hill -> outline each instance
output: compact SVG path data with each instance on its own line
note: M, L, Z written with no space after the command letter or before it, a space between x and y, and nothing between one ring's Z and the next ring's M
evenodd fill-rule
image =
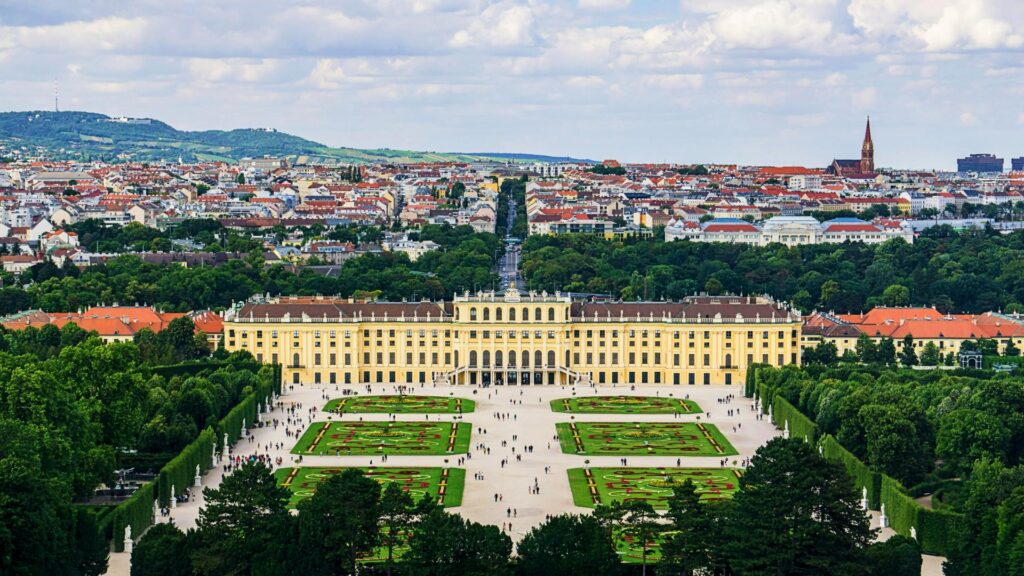
M205 160L236 161L244 157L283 156L302 162L353 163L392 162L397 163L504 160L513 158L522 161L535 161L548 157L526 154L475 154L420 152L403 150L332 147L273 129L248 129L196 131L181 131L156 119L114 118L98 113L70 111L64 112L31 111L0 113L0 143L12 149L43 150L55 158L88 159L109 161L132 160L200 161Z

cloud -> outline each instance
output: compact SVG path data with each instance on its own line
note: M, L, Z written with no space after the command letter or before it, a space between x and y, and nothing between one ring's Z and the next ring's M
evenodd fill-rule
M985 122L983 111L1004 109L1023 98L1024 2L1017 0L698 0L631 2L624 0L304 0L291 6L271 0L198 2L34 0L30 3L7 2L0 18L0 88L6 108L34 109L51 107L54 75L60 83L62 100L81 109L162 118L189 129L268 124L333 144L449 149L554 146L557 153L640 159L755 161L760 158L824 163L848 145L849 135L836 128L853 112L879 112L878 123L889 123L891 165L929 166L928 157L948 139L946 120L967 111ZM1016 130L987 135L994 147L1016 145ZM717 138L680 139L671 135L714 134ZM324 110L354 110L360 114L324 114ZM778 134L793 134L780 146ZM617 138L605 138L610 126Z
M966 126L972 126L976 124L977 120L976 115L969 111L965 111L959 115L959 121L961 125Z
M533 24L533 12L529 6L517 5L505 2L487 7L467 28L458 31L451 37L450 45L455 48L469 48L477 46L486 46L502 48L516 47L531 44L533 40L532 28Z
M629 7L631 0L578 0L577 4L581 9L605 11L614 10L621 10Z
M847 10L855 26L870 37L897 42L907 48L937 52L961 49L974 50L987 50L1003 48L1016 50L1024 47L1024 9L1017 0L949 0L942 2L931 0L851 0Z

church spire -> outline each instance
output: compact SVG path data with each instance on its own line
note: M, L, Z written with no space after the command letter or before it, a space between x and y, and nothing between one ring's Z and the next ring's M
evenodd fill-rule
M868 116L866 126L864 140L862 146L862 151L860 165L860 169L861 173L870 173L874 172L874 156L873 143L871 133L870 116Z

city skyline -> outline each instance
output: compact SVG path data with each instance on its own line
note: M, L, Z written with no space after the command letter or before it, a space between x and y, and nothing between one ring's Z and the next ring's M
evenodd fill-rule
M469 152L516 152L635 162L722 163L823 166L855 152L865 116L872 115L877 167L955 169L956 159L978 151L1013 159L1023 153L1013 137L1024 123L1021 52L1024 8L1004 0L943 2L852 0L752 0L740 2L591 0L543 2L449 0L313 3L287 9L259 3L207 5L105 2L76 7L53 1L6 7L0 20L1 109L52 110L55 80L60 85L60 109L157 118L184 130L272 127L333 146Z

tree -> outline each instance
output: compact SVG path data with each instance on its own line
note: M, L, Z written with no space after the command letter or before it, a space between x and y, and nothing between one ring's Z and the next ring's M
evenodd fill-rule
M246 179L244 173L239 173L237 174L236 179L236 183L242 185L246 184Z
M843 576L863 574L863 550L870 542L874 534L863 511L859 507L859 497L842 464L825 460L801 439L787 440L775 438L759 449L752 458L750 465L740 480L740 489L734 497L734 508L728 518L723 549L733 570L739 574L827 574Z
M134 546L131 559L131 576L189 576L193 573L192 566L189 560L189 544L188 537L175 526L171 524L164 523L153 526L144 533L142 537Z
M941 355L939 350L935 343L930 341L925 344L920 357L920 364L924 366L938 366L941 362Z
M870 576L920 576L921 572L922 562L920 545L912 538L896 534L883 542L876 542L867 547L865 551Z
M640 500L630 500L622 503L621 506L624 513L623 518L623 533L639 543L641 548L642 575L646 575L648 554L656 536L663 530L657 514L649 502Z
M1014 343L1013 339L1009 338L1005 341L1003 356L1013 357L1020 356L1021 352L1019 348Z
M75 534L78 574L85 576L99 576L107 572L110 546L104 535L100 533L95 514L90 510L83 508L77 508L75 516Z
M329 574L354 574L358 555L372 551L378 543L381 520L381 492L380 485L357 469L347 468L341 473L332 476L318 486L314 495L299 504L300 544L306 551L314 551Z
M877 362L887 365L892 365L896 364L896 351L894 342L891 338L885 337L887 338L882 338L878 346L876 361Z
M867 334L861 333L858 337L855 347L859 361L865 364L869 364L877 362L878 352L876 344Z
M495 526L487 526L468 521L457 515L449 514L439 507L434 507L422 515L409 542L409 549L403 557L402 565L405 573L411 576L510 576L512 572L509 560L512 550L512 540Z
M955 471L967 471L977 459L987 458L1005 459L1010 439L1006 428L998 417L983 411L967 408L960 408L947 413L940 417L936 439L936 455Z
M218 488L207 488L204 493L206 505L200 512L197 522L199 542L193 549L192 560L196 571L203 573L244 573L256 570L267 573L278 561L274 553L281 544L280 539L287 533L291 518L287 509L290 491L279 485L268 467L257 461L249 461L224 479Z
M908 367L912 367L918 364L918 360L917 355L914 349L914 343L912 334L907 334L903 340L901 350L899 355L902 365Z
M887 287L882 294L882 299L885 305L890 307L907 306L910 302L910 290L905 286L898 284L894 284Z
M673 488L673 493L668 502L667 516L671 523L671 529L661 547L662 559L658 567L659 574L692 576L702 570L715 570L722 567L721 550L722 541L720 515L721 510L712 510L718 505L701 503L695 487L691 480L687 479L683 484Z
M394 547L402 542L402 538L406 535L414 518L414 504L411 496L396 483L392 482L387 484L381 495L380 505L381 537L387 550L387 557L385 563L387 576L391 576L394 560Z
M552 574L571 576L616 576L622 573L622 565L609 532L604 529L599 520L590 515L584 516L565 514L553 517L543 524L534 528L522 539L517 548L518 557L517 572L520 576L545 576Z

